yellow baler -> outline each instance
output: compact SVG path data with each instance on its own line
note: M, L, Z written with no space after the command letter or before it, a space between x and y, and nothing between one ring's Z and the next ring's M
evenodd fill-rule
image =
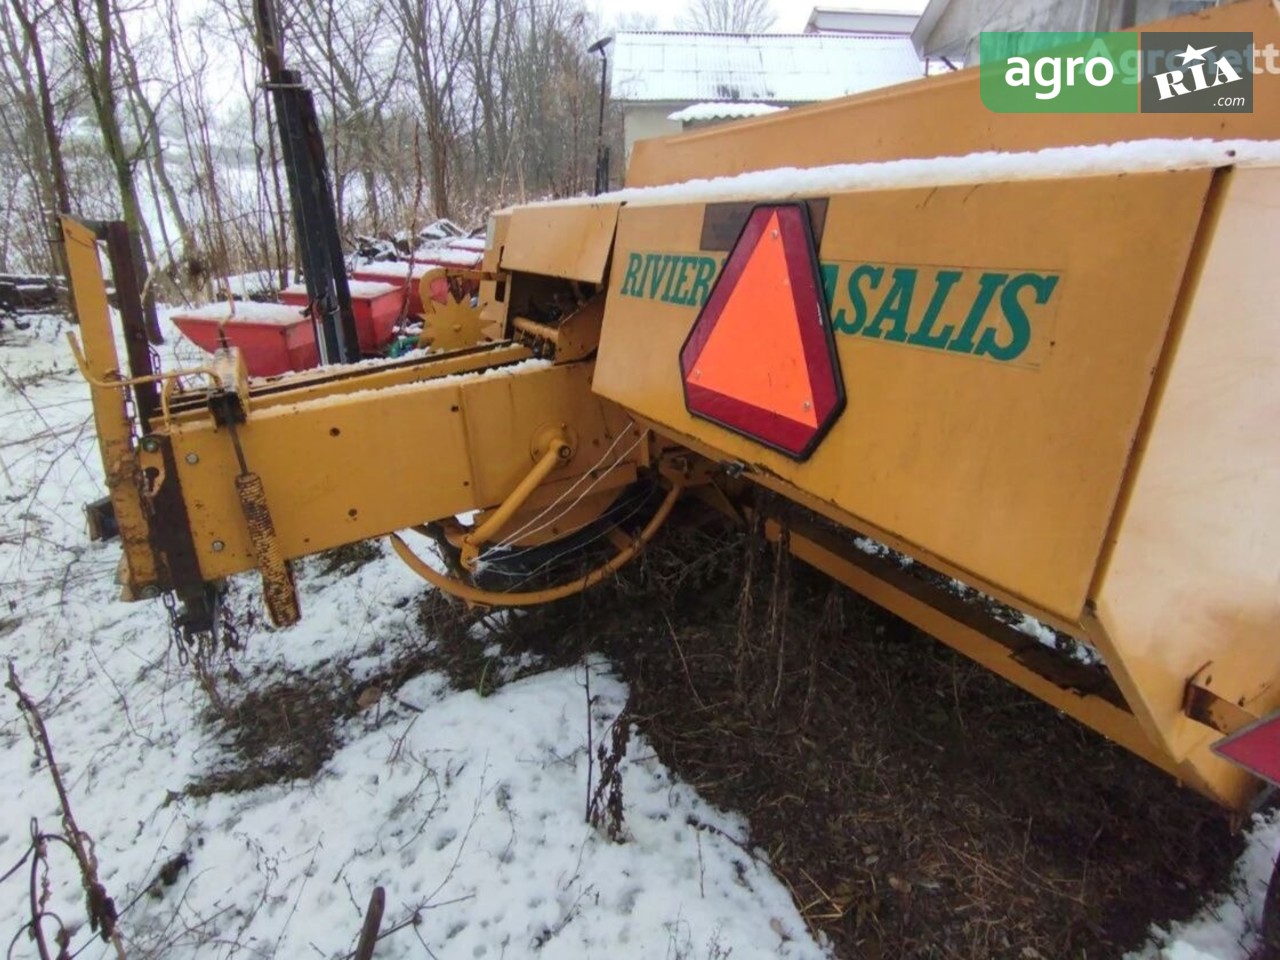
M756 509L750 489L774 491L763 528L801 558L1237 812L1250 808L1261 782L1213 751L1218 741L1280 712L1280 368L1280 78L1255 75L1255 114L1014 117L987 113L978 96L976 71L969 71L637 147L627 191L503 211L491 221L478 343L429 354L251 382L230 351L201 371L153 372L140 352L125 375L115 354L91 230L66 220L66 234L111 497L124 540L124 580L132 597L176 591L198 629L213 585L233 574L260 567L272 616L284 625L299 617L288 561L355 540L390 534L397 552L435 586L476 604L538 604L591 587L639 553L687 492L740 517ZM609 535L614 552L559 583L485 583L483 569L514 551L572 542L587 530ZM1280 42L1280 15L1268 0L1251 0L1164 25L1164 29L1252 30L1257 45ZM990 613L999 606L1086 643L1102 662L1083 665ZM444 562L423 561L405 530L434 535ZM917 562L912 567L861 548L868 537ZM986 599L953 591L954 578Z

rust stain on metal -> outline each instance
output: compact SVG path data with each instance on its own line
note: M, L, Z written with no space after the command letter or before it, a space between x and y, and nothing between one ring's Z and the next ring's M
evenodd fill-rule
M264 599L273 625L280 627L295 624L300 618L298 598L291 570L282 556L267 503L264 485L257 474L245 473L236 477L235 485L249 533L256 562L262 576Z
M1209 662L1188 681L1184 694L1183 711L1187 717L1225 734L1231 734L1256 721L1258 717L1248 709L1220 695L1211 689L1213 664Z

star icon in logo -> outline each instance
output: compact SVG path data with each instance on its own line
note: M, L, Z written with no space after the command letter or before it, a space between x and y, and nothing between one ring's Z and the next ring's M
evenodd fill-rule
M1197 49L1188 44L1185 51L1174 55L1179 56L1184 65L1192 61L1205 61L1205 54L1214 49L1216 45L1208 46L1204 48Z

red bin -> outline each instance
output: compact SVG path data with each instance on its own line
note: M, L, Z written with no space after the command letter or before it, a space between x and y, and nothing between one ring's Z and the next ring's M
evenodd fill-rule
M320 361L313 323L297 306L238 301L233 305L221 302L172 314L171 319L182 334L205 350L212 353L221 346L219 331L223 331L229 344L240 349L250 376L264 377L316 367Z
M399 316L400 305L402 301L402 288L391 283L353 279L348 282L359 344L362 353L371 354L377 353L392 340L394 325ZM284 289L280 295L281 302L297 307L306 307L309 301L305 284L296 284Z

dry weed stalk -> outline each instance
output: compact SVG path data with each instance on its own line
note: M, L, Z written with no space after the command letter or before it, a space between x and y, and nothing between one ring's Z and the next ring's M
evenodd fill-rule
M741 590L739 594L734 656L734 679L738 700L750 718L757 720L780 716L786 697L789 657L796 655L789 648L792 582L788 527L784 524L770 554L766 552L762 526L758 518L767 514L765 510L758 509L746 543ZM767 595L760 597L764 583L768 588Z
M115 904L98 877L98 866L91 838L79 828L72 811L70 801L55 758L51 741L45 723L35 702L22 687L13 662L9 660L6 687L15 694L40 758L46 764L59 798L65 838L79 865L90 926L104 941L112 943L118 960L124 960L126 955L117 925L118 916ZM33 894L31 928L43 960L49 960L48 949L41 932L39 911ZM37 849L37 863L43 854L43 843ZM33 878L36 865L33 861Z
M588 822L597 829L602 829L611 842L619 843L624 840L624 805L621 767L629 745L631 723L628 706L624 706L611 725L608 742L598 744L596 756L599 764L599 779L592 792L588 808Z

